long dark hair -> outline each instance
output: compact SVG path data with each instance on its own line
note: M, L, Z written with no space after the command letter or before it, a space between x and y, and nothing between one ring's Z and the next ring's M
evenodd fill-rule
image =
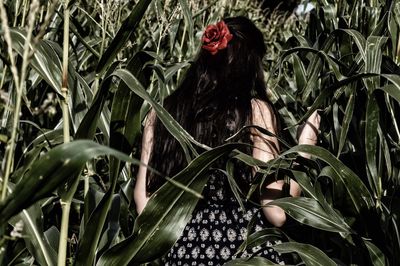
M250 20L244 17L234 17L223 19L233 36L226 49L220 50L214 56L202 48L194 63L190 66L182 83L164 102L164 108L198 141L212 147L223 144L224 140L239 130L243 126L251 124L252 109L251 104L251 99L256 98L267 101L262 64L262 59L265 54L265 47L262 34ZM154 134L154 142L149 164L160 172L168 176L173 176L187 165L183 151L179 144L156 118ZM149 171L147 182L147 190L151 193L160 187L165 180ZM250 144L250 137L246 136L243 141ZM246 151L250 154L250 148Z

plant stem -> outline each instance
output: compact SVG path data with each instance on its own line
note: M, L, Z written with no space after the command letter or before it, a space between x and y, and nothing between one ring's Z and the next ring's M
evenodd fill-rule
M24 0L23 5L23 12L22 10L23 14L21 15L23 15L22 19L21 26L24 26L25 24L27 10L26 9L28 5L27 1L29 0Z
M4 179L3 177L2 184L1 201L3 201L6 197L8 181L11 170L12 162L13 158L16 135L18 125L19 111L17 113L18 107L18 99L17 103L14 109L14 114L13 125L10 139L7 144L5 152L6 156L6 161ZM2 27L4 32L4 38L7 44L7 49L10 60L11 66L11 70L13 78L17 93L16 99L20 98L19 95L21 91L19 88L19 78L14 59L14 55L12 49L12 40L10 36L10 33L8 25L8 20L6 12L4 7L3 0L0 0L0 7Z
M63 65L62 82L62 86L61 90L63 98L61 101L63 118L63 133L64 143L70 142L69 125L68 98L68 59L69 37L69 15L68 0L64 0L64 17L63 52ZM68 232L69 216L71 204L72 196L68 196L65 200L61 199L62 213L62 219L60 233L58 256L58 266L62 266L66 265L67 246L68 238ZM72 195L77 186L72 186L67 194ZM74 183L78 184L76 181Z
M62 82L62 86L61 90L63 97L62 101L63 125L63 129L64 143L68 143L70 140L69 129L69 125L68 102L68 59L69 37L69 15L68 0L65 0L64 7L64 23L63 46L63 65Z
M16 0L15 5L15 14L13 26L14 28L16 25L18 16L19 4L19 0Z
M187 29L187 25L185 24L184 26L183 33L180 45L181 49L181 52L179 56L179 62L182 62L183 56L183 48L186 35ZM177 75L177 79L179 82L180 78L182 69L179 69Z
M58 261L57 266L62 266L66 265L66 259L68 236L69 212L70 213L71 202L65 201L61 201L62 213L61 227L59 244L58 257Z
M17 71L12 48L13 47L8 24L8 20L5 9L4 10L3 0L1 0L0 3L1 21L3 25L4 35L5 41L6 41L11 64L11 69L16 89L16 101L14 110L13 123L10 140L9 141L6 148L6 162L4 178L2 183L1 202L5 199L7 194L8 180L12 170L13 160L14 156L15 144L17 137L17 131L19 123L19 115L21 108L21 102L23 89L25 85L25 78L29 61L30 45L32 37L32 33L36 16L39 6L38 0L34 0L31 4L30 8L31 12L29 16L28 26L26 40L24 44L24 50L21 70L21 74L19 77Z
M2 77L0 83L0 88L3 88L5 77L7 70L7 65L5 65L2 72Z

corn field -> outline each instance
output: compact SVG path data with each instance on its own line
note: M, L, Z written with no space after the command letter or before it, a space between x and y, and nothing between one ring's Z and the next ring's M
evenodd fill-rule
M258 169L262 176L273 175L280 179L294 178L302 188L302 196L280 198L268 204L281 207L291 219L281 228L266 228L250 235L239 249L255 247L272 238L282 240L273 249L290 257L294 265L400 265L400 128L400 2L395 0L310 0L314 7L310 12L293 14L263 9L257 1L247 0L135 0L96 1L78 0L50 1L28 0L0 0L1 27L0 32L0 156L2 160L0 175L0 265L162 265L161 258L179 238L207 182L206 170L222 156L239 160ZM163 109L163 101L179 84L200 48L200 39L205 27L226 17L239 15L249 17L263 33L268 52L263 61L269 96L279 114L281 127L278 137L283 150L279 157L268 162L261 162L240 152L238 143L232 142L210 149L194 158L186 168L168 180L151 199L141 215L137 215L132 193L139 162L143 122L151 107L159 119L184 148L193 151L199 144ZM318 146L296 145L297 129L315 110L319 110L322 118ZM254 257L249 259L235 259L225 265L275 265L264 258ZM251 196L242 193L232 177L228 175L233 192L239 201L247 201ZM262 180L252 183L252 193L259 188ZM299 152L311 154L311 160L298 156Z

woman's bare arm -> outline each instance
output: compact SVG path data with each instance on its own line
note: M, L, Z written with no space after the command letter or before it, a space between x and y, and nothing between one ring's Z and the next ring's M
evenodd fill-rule
M134 190L134 199L136 206L136 208L139 215L142 212L147 203L149 199L146 188L146 179L147 169L146 165L148 164L152 150L153 145L154 131L154 124L156 116L155 111L151 110L148 115L146 119L143 134L142 140L141 161L144 165L140 165L136 179L136 182Z
M279 145L278 140L274 137L268 136L254 129L251 134L254 147L253 152L253 157L263 161L268 161L275 158L279 153ZM252 102L252 124L262 127L275 134L277 129L277 124L275 115L271 106L265 102L260 100L254 99ZM271 180L266 186L260 198L261 204L265 206L268 203L283 196L282 192L284 181L282 180ZM286 222L286 214L280 207L274 206L269 206L267 207L263 207L263 212L268 221L275 226L280 227ZM292 179L290 182L290 194L293 196L299 196L301 192L299 185Z
M316 112L318 111L314 111L309 117L305 123L300 128L300 132L298 142L300 144L316 145L318 137L318 133L320 125L321 116ZM306 158L310 158L310 155L305 153L300 153L300 155Z

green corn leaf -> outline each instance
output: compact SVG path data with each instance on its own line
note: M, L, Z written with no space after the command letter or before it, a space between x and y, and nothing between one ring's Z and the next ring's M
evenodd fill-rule
M370 208L373 204L372 197L369 191L359 178L354 172L335 157L331 153L325 149L321 147L310 145L298 145L283 153L282 156L292 153L302 152L307 153L311 155L324 161L331 166L336 174L334 180L343 184L351 200L351 203L357 213L361 212L363 208Z
M382 251L375 245L370 241L363 239L363 241L368 250L372 265L377 266L383 266L387 265L386 262L386 258Z
M245 251L246 250L250 250L254 247L257 247L266 244L266 246L268 246L272 245L271 240L272 242L274 241L291 240L284 232L277 228L267 228L260 230L253 233L247 236L246 240L241 244L236 253L237 254L238 254ZM250 224L249 227L251 228Z
M22 234L26 237L25 240L27 247L31 253L40 264L41 265L50 265L48 266L56 265L57 257L57 253L51 246L47 240L42 229L42 225L41 210L40 205L37 203L27 209L22 210L19 214L13 217L10 222L13 226L20 221L24 222L23 223L23 229Z
M293 54L293 65L295 77L296 84L297 90L302 91L304 88L307 82L307 76L305 68L303 63L297 54Z
M365 63L366 61L366 50L365 52L366 44L366 40L362 34L358 31L353 29L338 29L338 31L342 31L346 33L353 38L358 48L362 58Z
M296 197L292 198L283 198L275 200L266 205L275 205L281 207L288 214L296 220L301 223L306 224L312 227L327 231L334 232L349 234L351 230L349 226L345 223L343 218L338 215L333 215L332 212L328 213L323 209L319 202L314 199L302 197Z
M254 266L273 265L279 265L281 264L276 264L273 262L265 258L261 257L253 257L249 259L234 259L222 265L227 266Z
M13 191L4 201L0 203L0 224L4 223L23 209L27 208L39 200L49 195L58 187L63 184L72 176L77 176L88 160L101 155L109 155L116 156L120 159L139 164L139 162L122 153L105 146L86 140L78 140L69 143L63 144L52 149L40 158L32 165L30 170L22 180L15 187Z
M33 56L31 60L31 65L48 84L60 95L62 95L61 90L61 62L57 54L51 46L51 42L45 41L40 41L36 47L36 51ZM23 55L24 44L26 40L26 34L24 31L14 28L10 28L10 34L14 45L13 49L15 49L19 55Z
M366 51L366 60L364 66L364 73L374 73L379 74L381 73L382 57L382 47L387 41L387 37L377 36L369 36L367 39L365 51ZM376 88L379 87L380 76L375 76L370 78L364 79L364 83L370 93Z
M98 244L101 237L102 230L104 225L112 202L113 192L113 188L109 188L104 195L99 203L93 211L89 218L83 234L80 239L77 252L74 261L74 265L93 265Z
M139 135L141 131L141 116L140 111L143 103L143 99L130 90L126 83L121 82L117 90L114 95L111 111L110 140L110 147L129 154L133 147L135 140ZM140 53L135 54L128 64L126 68L129 71L140 80L141 84L147 84L148 81L143 72L143 67L150 58L144 53L138 52ZM112 160L111 165L111 169L110 174L115 179L120 171L118 168L119 162L114 163Z
M348 102L346 106L345 112L340 132L339 143L337 155L338 158L344 146L348 132L351 120L352 120L355 103L355 98L354 91L349 97Z
M92 104L88 111L83 118L79 126L75 135L75 139L91 139L94 137L101 114L107 97L109 92L109 88L111 84L111 79L105 79L101 84L100 88L97 92L94 99ZM112 73L112 71L117 67L117 63L110 67L108 72Z
M179 0L179 2L183 11L184 18L186 27L187 27L189 39L189 45L188 45L190 53L193 51L194 47L194 24L191 12L189 8L188 2L190 1L186 0Z
M99 257L107 250L109 249L114 242L118 236L119 230L120 230L119 221L119 217L121 213L121 199L119 194L114 194L112 198L109 214L106 221L104 231L98 245L98 252L95 254Z
M398 35L399 30L395 19L396 15L395 12L391 11L388 20L388 28L390 35L390 39L392 47L391 55L393 59L397 57L397 51ZM396 4L400 6L399 3L396 3Z
M302 192L304 195L314 199L315 200L319 201L317 200L319 199L311 182L309 177L308 177L306 173L298 171L292 170L291 171L297 183L300 185Z
M393 84L385 85L387 86L376 88L379 89L380 89L387 93L397 101L400 103L400 77L399 75L389 74L383 74L381 75L392 83Z
M299 92L301 93L301 98L302 102L306 102L312 92L314 91L318 84L319 75L320 71L323 66L323 60L319 57L319 53L320 54L324 55L323 51L324 52L330 49L330 48L334 43L334 36L332 35L331 34L323 44L322 47L321 52L313 55L311 61L311 62L307 68L307 75L308 77L306 85L303 91ZM329 64L329 68L333 66L335 68L334 73L338 73L340 80L342 76L339 71L334 62L334 61L330 60ZM325 57L329 60L329 56Z
M386 139L386 133L385 136L382 129L379 125L378 130L379 138L379 142L381 147L381 151L383 154L385 161L386 165L387 175L389 179L393 178L393 168L390 153L389 147L388 143Z
M381 192L380 185L381 181L378 175L377 162L376 158L377 150L378 131L377 130L379 123L379 109L374 95L370 95L368 100L366 109L365 128L365 148L367 164L367 174L370 185L374 192L374 194L379 200L381 197Z
M286 242L274 246L274 248L277 252L284 253L297 252L300 256L304 263L308 266L318 266L322 265L327 266L336 266L337 264L332 260L323 252L319 249L314 246L307 244L292 242Z
M234 177L234 169L235 165L234 165L233 161L228 161L226 164L226 171L222 171L226 176L230 187L234 195L242 210L244 210L246 209L243 203L242 197L241 194L243 194Z

